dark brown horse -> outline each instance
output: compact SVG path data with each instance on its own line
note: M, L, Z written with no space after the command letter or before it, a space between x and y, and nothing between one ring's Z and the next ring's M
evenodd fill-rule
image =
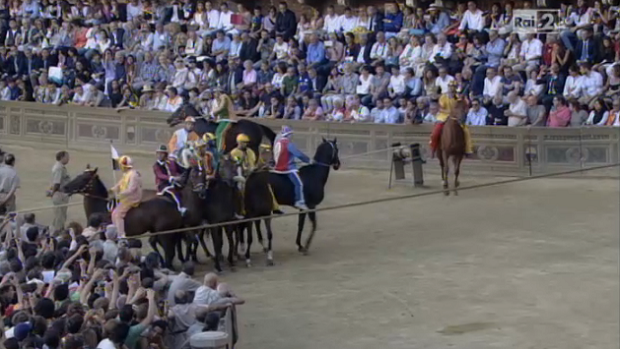
M439 158L442 174L444 193L446 195L450 195L449 186L450 159L454 168L454 194L458 195L457 189L459 186L458 178L460 173L460 168L461 162L465 154L466 146L464 130L459 121L462 117L465 110L465 103L459 100L454 107L450 115L445 122L442 129L438 149Z

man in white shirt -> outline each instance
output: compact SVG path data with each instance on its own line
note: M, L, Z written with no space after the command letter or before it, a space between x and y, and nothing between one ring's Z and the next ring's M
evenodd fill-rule
M437 62L438 57L442 58L443 60L447 60L451 57L452 53L452 45L448 42L445 34L439 34L437 37L437 44L434 45L433 50L429 59L430 63L444 63L442 62Z
M335 13L334 5L328 5L327 12L324 18L323 31L328 34L332 33L336 33L340 32L341 27L341 23L340 16Z
M142 15L143 9L143 7L141 3L137 0L132 0L131 2L127 4L126 8L127 20L130 21Z
M592 70L591 64L587 62L583 62L580 66L582 76L581 81L582 97L578 100L583 104L591 104L596 98L602 94L603 90L603 78L601 74L597 72Z
M355 16L353 16L351 8L347 7L346 9L345 7L344 13L340 18L340 28L343 34L344 33L352 32L355 28L357 24L358 18Z
M207 1L206 3L205 1L205 10L207 13L208 31L209 32L205 34L210 34L217 30L218 27L220 22L220 13L221 12L216 9L214 9L211 2Z
M221 11L220 13L219 20L217 28L224 31L228 33L230 31L235 28L231 21L233 12L229 10L227 3L223 2L220 6Z
M373 43L371 50L370 55L373 65L382 61L387 57L388 53L388 45L385 39L385 34L382 32L378 32L376 35L377 42Z
M582 94L582 78L583 78L580 74L580 69L576 66L571 66L569 69L569 75L566 80L563 92L563 96L564 96L566 100L575 99L579 99Z
M542 55L543 51L543 45L541 41L536 38L536 34L532 33L529 33L526 40L522 43L519 58L520 63L512 68L517 71L526 71L526 76L529 77L532 70L538 69Z
M158 51L162 47L166 47L169 45L170 41L170 37L169 33L164 30L164 28L163 24L157 22L156 26L156 30L154 34L153 35L153 41L152 50L154 51Z
M287 42L285 42L283 37L281 34L277 34L279 35L276 35L276 41L274 44L273 50L270 59L272 62L275 58L277 61L281 61L286 59L288 55L289 46Z
M393 100L387 97L383 99L384 110L383 111L383 122L387 124L395 124L399 123L399 119L400 119L398 110L393 104Z
M478 9L475 1L468 1L468 10L464 13L463 17L459 26L459 30L462 31L466 30L471 31L482 31L484 27L485 21L484 15L482 11Z
M435 84L439 87L441 91L440 93L443 94L448 93L448 87L450 83L450 82L454 81L454 77L448 74L448 71L446 67L441 67L439 70L439 75L436 79Z
M471 107L467 115L466 121L466 125L479 126L485 126L487 117L488 117L488 113L487 109L481 106L481 102L477 99L473 99L471 103Z
M397 66L392 66L392 76L390 77L390 81L388 85L388 95L392 98L397 98L401 96L405 93L406 87L405 79L405 75L400 73L400 68Z
M497 68L493 67L488 67L486 74L487 76L484 81L483 96L483 104L486 105L490 103L494 98L500 94L502 90L501 77L497 73Z
M504 113L508 118L508 126L522 126L526 124L527 118L527 106L526 102L521 99L516 92L510 92L508 95L509 108Z

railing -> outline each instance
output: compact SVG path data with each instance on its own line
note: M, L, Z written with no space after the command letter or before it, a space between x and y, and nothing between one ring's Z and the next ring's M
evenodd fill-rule
M153 152L158 144L167 143L174 130L168 127L165 121L170 113L134 110L117 111L113 109L72 106L54 106L28 102L0 102L0 142L4 144L19 144L33 146L55 146L59 149L72 149L102 151L109 151L108 145L111 139L117 148L125 153ZM527 128L491 127L470 127L475 147L475 156L465 162L464 169L510 175L525 175L545 173L617 163L620 158L620 128L602 127L567 128ZM302 149L311 154L323 137L337 138L341 157L347 168L388 169L391 155L390 145L399 141L403 144L420 143L423 155L429 162L426 168L436 168L435 159L429 159L428 140L432 125L379 125L254 119L278 131L285 122L295 129L295 141ZM613 176L618 171L610 171Z

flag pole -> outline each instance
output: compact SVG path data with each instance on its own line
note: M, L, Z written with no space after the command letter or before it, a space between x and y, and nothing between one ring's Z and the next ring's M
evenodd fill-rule
M113 141L114 140L110 139L110 143L112 155L112 163L113 161L112 172L113 176L114 186L117 184L116 169L114 164L119 162L117 161L119 161L117 152L113 145ZM114 204L116 204L117 200L117 195L116 191L113 192L114 198Z

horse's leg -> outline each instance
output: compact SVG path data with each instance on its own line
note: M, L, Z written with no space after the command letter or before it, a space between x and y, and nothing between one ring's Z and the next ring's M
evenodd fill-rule
M179 261L180 259L181 263L185 263L186 261L183 254L183 242L186 238L186 233L180 233L179 239L176 241L175 246L177 250ZM189 248L189 244L188 246L188 253L192 252ZM189 260L190 256L190 254L187 255L188 259L186 260Z
M458 178L460 173L460 167L463 157L462 155L458 156L455 156L454 159L455 164L454 165L454 173L455 177L454 182L454 195L458 195L458 188L460 185Z
M165 257L165 267L171 270L174 270L173 261L174 261L175 253L175 245L180 246L180 240L176 243L168 244L162 243L164 251Z
M299 214L298 223L298 231L296 241L297 247L298 245L298 250L299 252L303 252L304 248L301 244L301 238L304 226L305 221L306 213L301 213Z
M165 266L165 262L164 258L157 245L158 244L158 240L156 236L150 236L148 240L150 245L152 248L158 255L160 259L161 264Z
M262 247L263 248L263 252L267 252L267 248L265 247L261 229L261 222L260 220L256 220L254 223L256 228L257 238L259 243ZM266 221L265 219L265 224L267 224Z
M226 234L229 247L228 258L229 265L233 271L235 266L234 262L235 246L235 238L234 240L235 229L234 225L229 225L225 227L224 228Z
M448 196L449 194L449 171L450 167L449 162L449 156L446 151L442 151L442 154L441 154L443 166L442 165L443 179L443 183L444 195Z
M198 235L198 240L201 246L202 247L207 258L211 258L212 256L206 244L205 240L205 236L208 231L207 229L201 229L201 230Z
M212 229L212 238L214 246L214 267L217 273L222 272L220 261L222 254L223 239L222 234L222 227L218 227Z
M236 246L237 253L240 257L243 256L246 250L245 242L244 229L249 228L246 226L251 224L251 222L249 223L241 223L237 225L237 231L238 229Z
M253 240L253 231L252 222L249 222L245 224L247 231L247 246L244 254L246 266L249 267L247 268L251 267L251 247Z
M304 248L304 254L308 254L310 246L314 237L316 231L317 225L316 216L316 212L312 211L313 212L308 212L308 215L310 219L312 227L311 230L310 234L306 241L306 244ZM309 207L310 209L314 209L314 207Z
M266 250L267 250L267 264L268 266L272 266L274 265L272 248L272 240L273 236L271 226L271 218L268 218L264 220L267 232L268 246Z

